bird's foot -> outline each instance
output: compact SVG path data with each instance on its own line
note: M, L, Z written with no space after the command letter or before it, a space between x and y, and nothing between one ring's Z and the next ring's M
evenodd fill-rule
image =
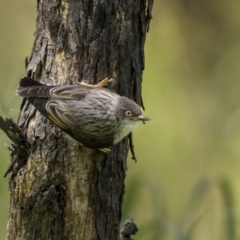
M112 152L111 151L111 149L107 148L100 148L102 149L98 149L98 150L103 152L106 153Z
M86 83L83 81L80 83L80 85L88 87L103 87L107 85L108 83L113 81L113 79L110 79L106 78L102 80L98 83L96 84L95 85Z
M112 77L111 79L106 78L100 81L100 82L95 85L98 87L103 87L107 85L108 83L113 81Z

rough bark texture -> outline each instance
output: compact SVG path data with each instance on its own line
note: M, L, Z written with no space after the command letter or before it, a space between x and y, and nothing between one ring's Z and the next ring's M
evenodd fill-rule
M16 164L10 176L9 185L11 201L7 238L8 240L53 239L115 240L119 238L119 227L124 191L124 184L128 143L127 138L123 139L120 143L112 147L112 151L107 155L96 150L87 149L65 138L60 130L52 124L44 117L27 101L23 101L19 118L18 125L25 133L28 144L28 159ZM93 84L106 77L113 78L117 81L109 87L121 95L128 96L141 105L141 91L142 71L144 67L144 45L146 33L151 15L152 2L111 0L103 1L46 0L37 2L37 19L34 45L27 67L27 74L42 82L54 84L74 84L83 80ZM20 149L15 155L12 159L21 158Z

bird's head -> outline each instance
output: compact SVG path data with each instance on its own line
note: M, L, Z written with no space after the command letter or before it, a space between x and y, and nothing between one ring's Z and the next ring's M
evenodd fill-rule
M140 121L142 121L144 124L146 120L147 121L152 120L148 117L143 116L140 108L139 105L130 99L125 97L120 97L117 106L116 115L118 119L123 120L125 121L123 122L131 122L135 124L136 123Z

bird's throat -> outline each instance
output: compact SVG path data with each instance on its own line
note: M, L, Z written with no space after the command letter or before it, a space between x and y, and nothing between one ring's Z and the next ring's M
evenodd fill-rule
M121 139L128 135L128 134L134 130L138 123L138 121L133 121L131 122L130 122L123 124L122 125L117 133L115 134L114 139L114 144L118 143Z

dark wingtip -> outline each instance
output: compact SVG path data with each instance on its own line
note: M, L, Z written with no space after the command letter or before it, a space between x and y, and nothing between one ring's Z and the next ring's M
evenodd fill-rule
M19 83L19 87L28 87L35 86L44 85L36 81L31 78L27 77L23 77L20 81Z

